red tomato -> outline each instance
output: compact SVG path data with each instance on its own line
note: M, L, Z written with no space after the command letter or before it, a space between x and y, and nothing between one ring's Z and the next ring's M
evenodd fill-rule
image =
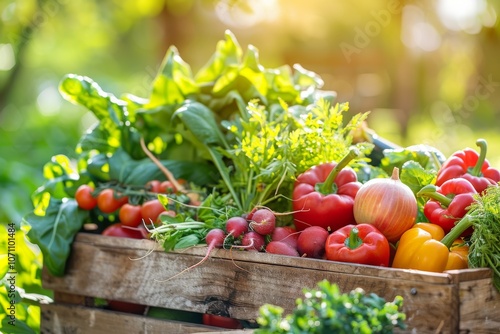
M127 238L139 239L143 239L147 237L147 232L144 228L138 227L140 228L129 228L125 227L120 223L116 223L107 227L101 234L105 236L109 236Z
M162 192L161 189L161 185L162 183L158 180L151 180L146 183L146 187L145 187L147 191L155 193L159 193Z
M110 188L102 190L97 197L97 206L102 212L107 213L112 213L119 209L122 205L128 202L128 197L124 196L120 197Z
M159 192L167 194L172 194L177 192L177 190L171 181L163 181L160 186L160 190Z
M86 184L82 184L84 185L79 186L75 194L75 199L79 207L85 210L91 210L97 206L97 199L91 194L94 190L94 188Z
M212 326L231 329L242 329L243 327L239 320L233 318L222 316L210 314L203 314L202 321L204 325Z
M132 227L136 227L140 225L142 221L141 206L139 205L133 205L129 203L125 203L120 209L119 214L119 220L123 225Z
M158 219L159 215L165 211L165 208L162 204L158 199L154 199L154 200L147 201L142 204L141 210L142 220L143 218L146 224L156 223Z
M122 312L137 314L144 314L146 307L147 306L143 305L132 303L120 301L109 300L108 302L107 300L108 306L111 310Z

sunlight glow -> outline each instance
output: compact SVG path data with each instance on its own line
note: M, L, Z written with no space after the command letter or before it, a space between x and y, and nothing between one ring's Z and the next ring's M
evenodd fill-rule
M439 0L437 3L437 12L440 19L445 27L451 30L458 31L463 31L472 34L477 34L483 26L492 26L496 21L496 13L494 9L487 4L486 0L463 0L459 1L451 0Z
M0 71L8 71L13 68L16 62L15 61L15 57L13 49L11 45L12 44L0 44Z
M241 1L221 0L216 3L215 11L218 18L225 24L235 27L250 27L266 21L275 21L279 16L279 6L277 0L261 0Z
M60 110L62 102L61 97L58 90L56 86L48 86L41 91L37 98L37 105L41 114L47 116L57 114Z
M422 9L414 5L408 5L403 8L402 25L401 40L408 48L428 52L436 51L440 46L442 41L438 32L432 24L426 20L426 15Z

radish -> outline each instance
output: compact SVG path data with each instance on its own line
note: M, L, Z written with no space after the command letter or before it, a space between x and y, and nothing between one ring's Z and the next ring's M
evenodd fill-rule
M211 251L215 248L220 248L223 246L226 235L222 229L214 228L208 232L205 238L206 242L208 246L205 256L201 260L195 264L185 269L173 276L165 280L159 281L160 282L164 282L172 279L200 265L208 259Z
M301 231L297 241L297 249L300 255L305 257L314 258L322 258L325 252L325 244L329 234L327 230L322 227L318 226L310 226Z
M265 251L268 253L283 255L288 256L299 257L299 255L298 251L290 246L286 243L279 241L272 241L267 244Z
M290 226L285 226L281 227L276 227L273 232L271 236L271 240L274 241L279 241L284 242L290 245L292 248L297 249L297 243L299 232L296 232L296 229Z
M225 237L225 233L222 229L214 228L208 232L205 238L206 242L208 246L207 253L202 261L206 259L211 251L215 248L221 248L223 245Z
M265 241L264 236L254 231L250 231L250 232L244 234L241 241L241 246L238 247L243 248L249 251L259 251L263 250L265 245Z
M274 214L271 210L267 209L258 209L253 213L251 222L249 223L251 229L258 233L262 235L271 235L275 228L276 222L276 218Z
M227 233L235 238L237 238L244 234L244 233L248 232L249 225L248 221L244 218L243 217L235 216L236 217L232 217L227 220L225 229Z

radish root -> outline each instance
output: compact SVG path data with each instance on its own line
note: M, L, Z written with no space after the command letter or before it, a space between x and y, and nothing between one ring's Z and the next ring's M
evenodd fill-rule
M209 245L209 249L208 249L206 254L200 261L193 265L170 277L164 280L159 280L155 279L156 282L160 282L161 283L166 282L175 278L181 275L190 270L195 268L203 263L208 259L210 254L214 247Z

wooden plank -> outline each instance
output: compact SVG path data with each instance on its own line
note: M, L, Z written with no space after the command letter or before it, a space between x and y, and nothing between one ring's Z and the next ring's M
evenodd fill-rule
M41 306L41 333L48 334L57 334L61 333L70 334L82 334L87 333L91 334L108 333L145 333L149 334L156 333L182 334L197 333L221 333L226 332L224 329L172 320L164 320L100 309L67 304L50 304Z
M466 333L498 333L500 330L500 295L492 283L492 278L462 282L459 284L460 304L460 331Z
M436 273L414 270L406 270L391 268L386 268L348 263L343 263L317 259L290 257L271 254L239 251L233 251L221 249L216 249L210 255L212 259L225 259L233 261L241 261L264 264L268 264L333 272L340 272L353 275L375 276L382 278L389 278L443 284L447 284L451 282L451 276L447 273ZM164 252L160 245L150 240L139 240L102 236L85 233L79 233L75 239L75 243L89 244L103 250L106 249L121 250L125 251L134 250L140 251L129 259L135 259L143 257L152 252ZM204 256L206 252L206 247L202 246L171 252L168 254L178 254L200 256ZM484 270L483 275L490 275L488 270Z
M53 277L44 272L43 283L45 288L71 293L77 292L83 295L203 313L221 314L239 319L251 320L256 318L261 305L269 303L281 306L289 313L295 305L295 299L303 296L302 288L314 288L318 281L325 279L338 284L341 289L346 292L358 287L391 300L397 295L404 296L404 311L407 315L408 333L415 329L420 333L433 332L442 327L442 333L456 333L459 321L457 289L448 274L433 274L392 269L367 268L363 266L338 265L318 260L290 258L268 254L253 254L252 262L247 258L240 259L240 255L249 256L245 253L229 256L227 251L218 252L202 265L170 280L166 280L202 259L203 250L199 255L185 253L166 253L162 251L155 251L143 257L151 247L140 241L130 248L124 239L117 241L124 248L116 248L114 240L98 239L91 243L82 242L79 237L73 245L73 250L67 266L68 270L64 277ZM302 266L292 266L298 259ZM305 263L311 264L311 268L305 268ZM264 259L263 263L254 261ZM392 274L383 274L388 270Z

